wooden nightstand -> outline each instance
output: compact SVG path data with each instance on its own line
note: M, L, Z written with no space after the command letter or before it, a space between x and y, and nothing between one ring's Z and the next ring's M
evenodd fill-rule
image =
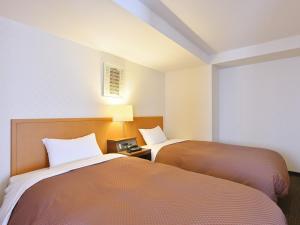
M142 150L133 152L130 153L125 150L126 151L121 151L117 153L121 154L132 157L137 157L149 160L151 160L151 149L142 148Z
M146 159L151 160L151 149L142 148L141 150L130 152L124 149L128 144L133 145L137 145L136 138L124 138L122 139L107 140L107 152L110 153L117 153L122 154L128 156L137 157Z

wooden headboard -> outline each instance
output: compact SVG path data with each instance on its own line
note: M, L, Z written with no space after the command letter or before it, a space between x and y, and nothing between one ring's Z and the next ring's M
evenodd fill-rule
M106 145L107 139L114 138L119 138L123 137L123 131L121 123L113 122L111 118L79 118L77 119L17 119L11 121L12 132L11 135L11 175L15 175L47 167L49 166L47 153L41 140L46 137L49 138L68 139L80 137L92 133L96 133L97 141L103 153L106 153ZM124 125L126 137L136 137L139 145L144 145L145 143L138 130L140 128L152 128L158 125L163 128L163 117L135 117L133 122L126 122Z

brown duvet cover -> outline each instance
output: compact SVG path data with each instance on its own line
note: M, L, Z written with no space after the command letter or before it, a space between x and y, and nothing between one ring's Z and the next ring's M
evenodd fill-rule
M138 158L120 158L79 169L40 181L25 192L14 209L9 222L10 225L132 225L222 225L286 225L285 217L277 205L266 196L257 190L229 181L187 171L159 163L154 163Z
M191 171L209 175L229 180L250 186L262 191L275 201L277 201L277 197L282 197L288 193L289 183L289 177L286 164L282 156L274 151L258 148L247 147L224 144L212 142L196 141L186 141L164 146L157 155L155 161L175 166Z

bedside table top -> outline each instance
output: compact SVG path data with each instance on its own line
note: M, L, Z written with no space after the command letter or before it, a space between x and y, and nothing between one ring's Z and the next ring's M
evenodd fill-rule
M106 141L119 142L136 139L136 137L127 137L123 138L117 138L109 139Z
M121 151L117 153L122 154L128 156L137 156L146 155L151 153L151 149L143 148L141 148L143 149L138 151L132 152L130 153L125 150L126 151Z

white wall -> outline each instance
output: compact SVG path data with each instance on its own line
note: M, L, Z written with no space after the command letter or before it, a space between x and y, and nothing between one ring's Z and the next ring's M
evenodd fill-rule
M182 138L204 140L212 140L212 66L202 66L197 67L176 71L166 73L165 86L165 101L166 105L165 120L165 130L169 138Z
M33 28L0 18L0 143L0 202L10 171L10 119L15 118L48 118L71 117L97 117L108 116L106 104L117 103L128 103L134 106L135 115L164 115L164 74L138 65L117 57L81 46L72 42L58 38ZM103 60L124 67L126 75L127 96L122 100L114 100L101 97L101 74Z
M222 142L264 147L271 148L280 152L286 159L290 170L300 172L300 121L299 117L300 113L300 57L292 58L245 66L228 68L219 70L216 81L219 88L217 97L218 111L215 115L214 120L219 122L214 125L214 139Z

